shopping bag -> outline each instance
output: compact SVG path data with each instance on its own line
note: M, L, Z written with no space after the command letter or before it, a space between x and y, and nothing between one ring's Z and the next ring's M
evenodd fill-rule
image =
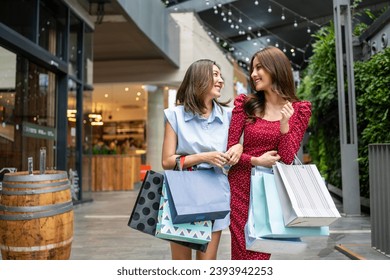
M162 195L160 201L160 206L158 215L158 219L155 236L159 238L170 240L181 241L189 242L197 244L203 244L207 243L211 241L212 231L212 221L209 220L205 221L200 221L188 223L177 224L173 224L172 222L169 202L167 196L167 189L165 184L163 184Z
M307 243L303 242L300 238L263 238L256 235L253 211L253 206L251 202L249 204L248 218L244 228L246 247L247 250L260 252L272 254L298 254L303 252L307 247Z
M163 174L156 172L152 170L148 170L146 173L130 216L128 223L129 227L149 235L154 236L156 231L160 201L162 194L162 189L164 178ZM204 252L206 251L208 244L197 244L181 241L174 241L174 242L187 247Z
M315 164L311 164L305 165L301 164L297 165L288 165L277 162L273 167L275 177L275 181L282 207L285 226L292 227L323 226L328 226L341 217L327 188L324 181L319 172Z
M254 214L254 220L256 236L264 238L296 238L308 236L329 236L329 227L325 226L321 227L286 227L284 224L282 209L276 188L273 174L262 172L252 172L251 179L251 183L250 198L252 202Z
M165 179L171 214L173 224L178 224L198 221L222 219L230 212L230 189L228 180L226 175L213 169L206 169L194 171L183 171L165 170Z

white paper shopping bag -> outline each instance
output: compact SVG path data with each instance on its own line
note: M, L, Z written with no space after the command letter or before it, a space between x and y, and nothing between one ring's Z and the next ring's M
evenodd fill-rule
M275 182L282 206L284 222L287 227L297 227L301 226L305 227L316 226L328 226L339 218L340 214L336 207L332 198L315 164L302 165L288 165L278 162L273 167L275 178Z

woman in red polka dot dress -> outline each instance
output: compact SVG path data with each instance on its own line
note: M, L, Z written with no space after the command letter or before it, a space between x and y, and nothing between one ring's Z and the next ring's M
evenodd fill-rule
M271 254L251 251L246 250L244 230L248 215L250 188L251 167L260 166L271 168L278 160L290 165L299 149L311 115L311 103L307 101L300 101L296 95L293 75L290 62L284 53L276 47L267 47L253 55L250 66L251 86L256 93L247 95L241 94L236 97L229 131L228 148L238 143L243 132L243 153L238 163L231 168L228 175L231 189L231 222L230 226L231 238L231 258L249 260L270 260Z

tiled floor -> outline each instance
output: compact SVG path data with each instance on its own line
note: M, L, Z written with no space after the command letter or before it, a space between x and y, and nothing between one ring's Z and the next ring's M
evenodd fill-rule
M165 241L142 233L128 227L127 225L139 188L138 184L133 191L105 192L99 192L93 193L93 201L74 205L74 236L71 255L71 260L170 260L170 254L169 243ZM340 245L358 257L371 260L390 260L390 258L375 250L371 246L370 216L363 216L350 217L344 216L330 226L330 235L326 237L304 238L308 245L307 250L300 254L294 255L281 254L272 256L272 260L287 260L291 259L302 260L346 260L351 259L351 255L346 254L346 250L337 250L335 246ZM226 229L222 235L218 256L219 260L230 260L230 232ZM340 206L337 200L336 205Z
M101 192L93 194L94 202L81 204L75 207L75 228L71 259L78 260L97 260L102 259L125 260L145 260L170 259L170 251L168 242L149 236L128 227L127 223L135 200L137 195L139 186L133 191L121 192ZM356 256L368 259L374 259L390 260L390 258L373 249L371 245L370 218L364 215L356 217L343 217L331 225L329 237L303 238L309 244L304 253L296 255L273 255L271 259L278 260L288 259L307 260L347 260L352 258L344 252L336 249L335 245L341 245L353 251ZM222 235L217 259L230 260L230 232L226 229Z

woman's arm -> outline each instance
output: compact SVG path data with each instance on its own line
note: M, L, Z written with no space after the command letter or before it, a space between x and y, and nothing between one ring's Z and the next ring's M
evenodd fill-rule
M278 152L283 162L289 164L293 161L295 156L299 149L303 138L305 133L308 126L311 115L311 103L307 101L297 102L293 115L290 119L288 123L289 127L287 132L281 135L278 147Z
M165 129L163 145L162 152L162 165L164 170L170 169L174 169L176 162L176 158L181 155L176 154L177 140L177 136L169 122L167 121L165 125ZM227 164L230 159L228 154L223 152L215 151L210 152L205 152L196 154L186 155L183 168L187 168L205 162L218 167L223 168L224 165Z

